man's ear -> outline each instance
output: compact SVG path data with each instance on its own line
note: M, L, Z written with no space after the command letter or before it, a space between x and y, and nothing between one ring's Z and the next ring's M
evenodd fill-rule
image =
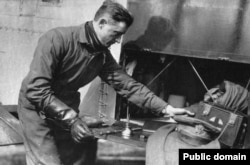
M104 25L105 26L107 24L107 20L102 18L101 20L100 18L99 25L100 29L102 29Z

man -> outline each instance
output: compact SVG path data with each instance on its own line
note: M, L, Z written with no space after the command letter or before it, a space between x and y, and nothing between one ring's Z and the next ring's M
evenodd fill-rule
M20 92L18 112L24 135L24 142L26 150L27 165L34 165L41 164L56 165L63 164L68 165L81 162L87 165L94 164L95 153L96 149L96 141L91 138L92 134L89 127L94 127L102 123L97 119L84 116L80 117L78 108L80 101L78 89L92 81L96 76L100 76L103 80L113 87L119 94L138 106L150 109L157 114L162 115L166 114L170 115L188 113L185 109L175 109L156 96L144 86L127 75L115 61L108 48L116 42L120 42L122 36L133 22L133 18L126 9L119 4L111 1L105 1L96 14L93 21L89 21L82 25L73 27L62 27L53 29L44 34L39 40L28 74L23 81Z

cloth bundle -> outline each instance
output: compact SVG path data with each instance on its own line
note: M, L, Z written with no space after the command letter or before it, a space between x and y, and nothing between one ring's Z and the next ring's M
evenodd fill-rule
M248 101L247 99L248 95L248 90L241 86L232 82L224 80L220 85L219 85L209 90L210 94L210 96L207 92L204 97L204 101L214 101L214 103L227 109L234 111L240 111L246 114L247 113ZM211 98L211 94L213 98L212 100Z

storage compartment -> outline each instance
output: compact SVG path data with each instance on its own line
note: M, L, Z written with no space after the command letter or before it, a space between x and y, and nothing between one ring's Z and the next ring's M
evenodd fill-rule
M166 101L170 101L170 97L174 95L183 96L183 101L186 102L182 105L188 106L203 100L204 95L207 91L202 82L203 81L208 89L212 88L216 85L220 84L223 80L227 80L233 82L247 88L250 76L249 72L250 66L249 64L245 64L233 62L217 60L193 58L191 57L181 57L165 54L154 53L139 51L125 51L124 55L125 55L126 62L123 61L124 66L128 68L130 67L132 62L136 63L132 76L138 81L143 83L157 95ZM149 111L141 109L130 104L130 108L131 117L149 117L153 115ZM121 116L127 115L125 110L121 110L127 106L127 102L119 97L118 102L120 101L118 108L118 114L120 109ZM195 69L192 68L192 64ZM201 82L200 77L202 80Z

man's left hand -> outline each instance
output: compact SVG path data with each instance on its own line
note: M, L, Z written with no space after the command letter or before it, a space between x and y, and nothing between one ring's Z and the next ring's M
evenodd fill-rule
M194 113L183 108L174 108L173 106L169 105L168 105L163 109L162 113L165 115L171 116L178 115L187 115L192 116L196 115Z

